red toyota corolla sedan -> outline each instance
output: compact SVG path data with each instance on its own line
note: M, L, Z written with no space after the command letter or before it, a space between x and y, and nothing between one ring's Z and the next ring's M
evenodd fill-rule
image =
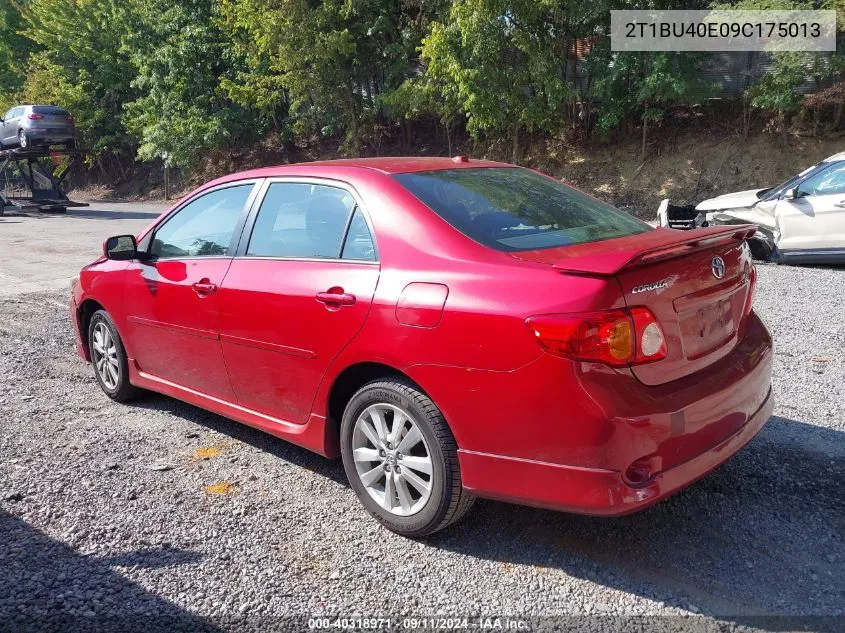
M73 289L72 310L79 353L94 364L96 379L109 397L124 402L141 388L167 394L260 429L329 457L341 456L352 487L368 511L391 530L413 537L429 534L461 518L477 496L589 514L618 515L641 509L674 493L723 463L758 432L772 412L770 335L751 307L756 275L745 241L753 227L724 226L688 231L656 229L549 177L506 164L455 157L343 160L266 168L227 176L195 190L139 235L110 237L99 260L84 268Z

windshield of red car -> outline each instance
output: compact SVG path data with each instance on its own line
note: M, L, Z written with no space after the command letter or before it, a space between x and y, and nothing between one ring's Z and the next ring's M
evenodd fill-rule
M605 203L552 179L526 169L504 168L453 169L399 174L393 177L441 217L470 238L491 248L509 252L550 248L622 237L651 230L649 225Z

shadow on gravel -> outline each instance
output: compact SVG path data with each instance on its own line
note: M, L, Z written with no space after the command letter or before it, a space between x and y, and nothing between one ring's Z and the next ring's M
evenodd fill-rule
M0 551L0 631L60 631L67 633L96 631L105 633L120 632L150 633L180 631L218 632L219 628L205 620L150 592L111 569L111 565L134 565L154 567L192 562L196 556L187 552L140 551L114 558L97 558L80 554L64 544L50 538L31 527L21 519L0 509L0 532L3 536Z
M344 486L349 485L340 459L330 460L310 451L248 426L241 424L230 419L166 396L149 393L137 400L133 400L130 406L159 411L167 412L254 447L278 458L314 472Z
M774 416L756 439L719 470L674 497L643 512L615 519L586 517L481 501L456 528L434 536L430 544L475 557L510 563L560 569L571 575L667 604L771 631L804 630L845 631L845 442L845 433Z
M841 633L845 628L845 501L845 433L776 416L748 446L714 473L668 500L640 513L615 519L588 517L480 500L466 518L453 527L428 539L429 545L476 558L564 571L569 575L667 604L766 631L820 631ZM151 395L132 404L179 416L348 486L340 459L331 461L249 427L164 396Z
M149 569L177 566L199 562L203 556L195 552L164 547L160 548L147 548L124 554L108 557L99 557L98 561L110 567L114 566L135 567Z

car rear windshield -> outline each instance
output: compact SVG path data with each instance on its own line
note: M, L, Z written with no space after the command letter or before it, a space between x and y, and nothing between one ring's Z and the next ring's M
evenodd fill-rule
M33 113L45 115L53 115L68 116L69 112L63 108L52 106L34 106L32 109Z
M472 239L491 248L509 252L549 248L611 239L643 232L652 228L629 215L561 183L532 171L520 168L469 168L406 173L394 176L402 185L450 224Z

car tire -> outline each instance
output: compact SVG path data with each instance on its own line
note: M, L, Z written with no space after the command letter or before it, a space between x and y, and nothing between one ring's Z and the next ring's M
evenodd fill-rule
M137 396L140 390L129 382L128 359L118 331L110 315L105 310L98 310L92 315L88 329L88 341L92 364L97 382L106 395L117 402L125 402Z
M408 381L397 378L373 381L365 385L355 393L345 408L340 431L341 452L345 470L352 488L369 513L391 531L407 537L418 538L432 534L459 520L471 507L474 497L462 487L456 441L441 412L429 397Z
M29 146L28 139L25 130L19 130L18 135L19 146L23 149Z

